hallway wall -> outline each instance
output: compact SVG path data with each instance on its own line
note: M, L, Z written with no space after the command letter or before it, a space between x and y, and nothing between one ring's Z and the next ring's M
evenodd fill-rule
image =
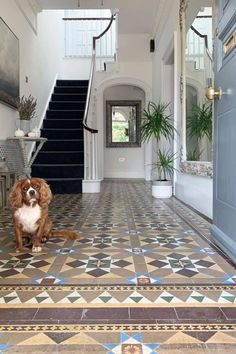
M152 71L153 100L156 102L159 100L165 100L165 91L171 91L171 87L166 87L166 84L170 86L174 85L175 90L174 113L176 122L175 123L180 135L176 138L176 142L179 158L181 155L181 144L182 146L181 133L182 126L181 117L180 86L181 64L180 37L179 22L179 1L166 0L164 6L160 24L158 25L155 37L156 50L153 56ZM185 174L178 172L175 177L175 193L176 197L188 204L200 212L209 217L212 218L212 179ZM175 63L174 64L176 71L174 74L174 81L164 75L164 63L167 51L169 46L172 45L174 33L175 31L177 34L177 45L178 49L174 56ZM176 167L179 171L179 160Z
M44 11L38 14L38 18L36 18L36 13L33 13L32 8L27 8L27 2L20 2L23 12L19 8L14 0L0 1L0 13L2 18L19 39L20 61L20 96L24 95L27 96L31 94L37 99L37 119L30 124L33 128L41 118L50 91L60 67L60 63L61 41L55 40L55 34L54 30L61 19L59 12L54 12L53 14L49 11ZM0 139L4 139L13 135L16 128L16 122L18 115L17 111L7 106L0 102ZM61 34L57 32L56 34L60 39ZM26 83L26 75L28 79Z
M104 134L104 178L144 178L144 147L128 148L120 147L122 148L106 148L106 138ZM145 95L143 91L137 87L134 87L130 85L118 85L111 87L107 88L104 92L104 112L106 112L106 101L113 100L142 100L142 109L144 108L145 102ZM106 116L104 113L104 133L106 130Z

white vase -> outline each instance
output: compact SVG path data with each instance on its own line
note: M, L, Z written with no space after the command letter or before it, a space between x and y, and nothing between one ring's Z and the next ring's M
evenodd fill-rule
M30 120L20 120L20 129L24 131L24 135L28 135L28 134L30 131Z
M172 195L172 181L153 181L152 184L152 196L156 198L170 198Z

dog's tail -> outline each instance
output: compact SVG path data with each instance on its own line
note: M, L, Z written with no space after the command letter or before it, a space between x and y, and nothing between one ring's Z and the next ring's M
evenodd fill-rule
M50 237L61 237L71 240L79 239L81 238L80 234L79 234L75 232L74 231L61 229L62 230L52 230L50 234Z

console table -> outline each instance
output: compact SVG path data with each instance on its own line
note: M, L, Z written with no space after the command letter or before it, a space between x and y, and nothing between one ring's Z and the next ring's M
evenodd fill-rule
M19 147L23 165L21 170L23 170L20 176L22 178L30 178L31 176L31 167L38 153L42 147L43 145L47 140L47 138L37 137L10 137L12 138L7 138L7 139L10 143ZM39 143L35 150L32 153L30 160L28 160L27 151L27 145L30 143Z

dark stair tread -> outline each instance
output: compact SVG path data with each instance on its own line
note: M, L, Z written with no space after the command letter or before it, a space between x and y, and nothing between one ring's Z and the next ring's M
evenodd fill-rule
M76 85L78 86L74 85L76 86L72 85L74 86L66 85L57 85L53 88L59 88L57 87L62 88L73 88L71 87L76 88L88 88L88 85Z
M59 178L61 177L57 178L59 177L51 178L52 177L48 178L47 177L47 181L78 181L76 180L81 181L85 178L82 177L70 178Z
M47 120L56 121L56 120L60 121L64 121L62 120L67 121L72 121L77 122L79 120L83 121L81 120L83 120L82 116L81 118L57 118L59 119L55 118L48 117Z
M58 153L62 154L63 153L67 154L68 152L68 154L75 153L83 153L83 150L77 150L71 151L73 150L67 151L69 150L62 151L64 150L57 151L59 150L55 151L51 150L49 151L40 151L39 154L42 153L44 154L49 153Z
M85 101L57 101L55 100L50 102L55 103L61 103L59 104L64 103L86 103L86 99ZM60 110L61 112L61 109Z
M66 109L62 110L64 109L48 109L48 111L54 110L52 111L56 112L54 111L63 112L84 112L84 109L76 109L70 110ZM53 101L56 102L62 102L60 101ZM75 101L70 101L73 102Z
M85 93L63 93L59 92L61 93L51 93L54 95L72 95L70 96L77 95L85 95ZM60 88L63 86L59 86Z
M54 167L59 167L64 166L62 167L66 166L68 167L71 166L81 166L85 165L83 163L79 164L52 164L54 165L50 164L44 163L46 164L39 163L41 164L34 164L34 167L38 166L39 167L45 166L49 167L48 166L52 167L56 168Z
M67 130L75 131L73 130L83 130L83 128L41 128L41 130L48 130L53 131L58 130L62 131Z

